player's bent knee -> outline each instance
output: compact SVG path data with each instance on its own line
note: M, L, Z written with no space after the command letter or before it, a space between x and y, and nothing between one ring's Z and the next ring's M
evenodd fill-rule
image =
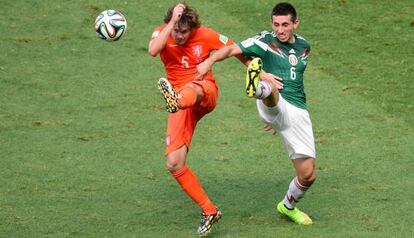
M307 167L309 168L298 171L297 177L298 177L300 183L305 186L309 186L313 184L317 177L316 175L316 171L315 171L314 167Z
M167 169L171 172L175 172L183 168L183 167L184 166L179 163L172 161L167 161L166 165Z
M312 184L313 183L315 182L317 177L316 174L317 173L312 173L312 175L307 178L307 182Z
M196 90L198 96L201 97L199 96L203 97L204 96L204 92L203 88L199 85L195 83L188 83L190 84L186 84L190 87Z
M299 182L302 184L306 186L308 186L312 185L315 181L317 177L315 172L313 170L311 173L299 175L298 178L299 176Z

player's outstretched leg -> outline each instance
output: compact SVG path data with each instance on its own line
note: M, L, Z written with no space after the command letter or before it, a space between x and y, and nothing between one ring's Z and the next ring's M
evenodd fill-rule
M256 91L258 90L259 82L260 78L259 75L262 69L262 60L259 58L254 58L250 63L248 66L247 70L246 81L246 93L248 97L255 97L256 95Z
M301 211L296 207L295 206L292 210L287 208L284 204L282 200L281 202L277 204L276 208L278 212L282 215L287 217L293 221L298 224L305 225L311 225L313 222L309 216L305 213Z
M218 208L217 211L215 214L207 215L203 213L201 215L201 221L200 225L198 229L198 234L201 236L207 236L210 232L213 224L217 223L221 218L221 212Z
M168 112L173 113L177 112L178 110L178 97L172 86L168 80L164 78L160 78L158 81L158 88L163 96L166 102L166 108Z

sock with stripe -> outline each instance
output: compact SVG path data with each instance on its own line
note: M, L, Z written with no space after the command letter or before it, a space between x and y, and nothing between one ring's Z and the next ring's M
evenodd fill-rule
M309 187L301 185L297 177L295 177L291 182L289 186L288 190L283 201L286 208L290 209L294 209L295 206L304 195L309 188Z

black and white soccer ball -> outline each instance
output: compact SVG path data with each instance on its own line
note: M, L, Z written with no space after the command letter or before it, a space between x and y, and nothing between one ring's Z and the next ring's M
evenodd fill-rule
M120 39L125 33L127 28L127 23L126 19L122 13L116 10L105 10L96 18L95 23L95 28L97 36L101 39L108 41L116 41Z

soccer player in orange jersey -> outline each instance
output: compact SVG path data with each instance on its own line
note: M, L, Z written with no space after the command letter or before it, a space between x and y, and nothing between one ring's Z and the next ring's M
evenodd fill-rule
M205 192L196 176L186 164L186 158L197 122L205 115L215 108L218 97L218 90L216 82L210 70L203 79L195 81L197 71L196 66L210 56L211 52L233 43L231 40L209 28L200 24L198 15L194 9L183 3L179 3L168 10L164 20L165 24L155 28L149 43L149 54L155 57L159 54L165 68L167 79L161 78L158 82L158 87L166 100L168 115L168 123L166 137L166 148L167 168L185 192L202 209L201 223L198 229L198 234L204 235L210 232L211 226L221 218L221 213ZM244 57L239 57L243 63L247 63Z

